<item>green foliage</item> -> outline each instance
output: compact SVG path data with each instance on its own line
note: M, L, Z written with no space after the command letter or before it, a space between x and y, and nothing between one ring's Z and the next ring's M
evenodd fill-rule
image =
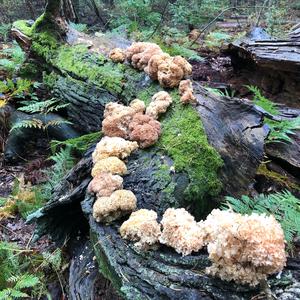
M53 276L50 275L53 270L56 277L61 282L62 263L63 265L61 250L57 249L53 252L43 252L42 256L29 248L23 249L16 244L3 241L0 241L0 300L14 300L19 298L34 299L39 299L47 295L49 300L49 294L47 290L47 281L49 280L53 281Z
M7 42L10 30L12 25L9 23L0 23L0 40L1 40L5 43Z
M64 148L66 149L61 148L59 152L53 155L49 158L50 160L54 161L54 165L52 167L45 171L46 177L48 178L46 183L41 187L43 197L48 200L51 199L53 189L56 185L60 183L61 180L66 174L74 165L75 161L72 155L71 148L69 147Z
M70 22L69 25L72 28L80 32L86 33L88 30L87 24L77 23Z
M230 90L226 89L225 90L224 92L219 89L215 88L205 87L205 89L209 92L214 94L218 96L227 97L233 98L235 96L235 92L234 90Z
M8 81L1 81L0 84L0 93L8 94L9 98L15 98L13 97L20 98L24 98L24 96L28 94L31 90L32 82L26 79L17 79L17 81L14 81L10 79L6 80Z
M274 103L262 95L262 94L259 88L255 86L251 86L247 85L246 87L254 94L253 102L257 105L264 109L267 112L273 115L278 115L279 113L279 111Z
M299 117L289 120L276 121L269 118L265 118L264 123L268 125L270 129L270 133L268 137L268 142L291 142L291 139L289 135L294 135L296 130L300 130L300 117ZM273 115L279 115L280 111L277 108L275 104L263 96L261 92L257 87L253 86L246 86L250 91L254 93L254 100L253 100L255 104L261 107L267 112Z
M188 59L199 61L202 61L203 59L202 57L198 55L198 53L194 50L187 48L187 46L182 45L175 43L174 43L169 46L165 46L162 44L160 44L161 47L164 52L166 52L172 56L174 56L179 55Z
M262 194L252 199L245 195L240 198L242 199L236 199L232 197L226 197L227 202L223 204L222 209L228 209L228 207L234 211L238 213L245 214L250 214L254 212L259 213L264 213L268 215L274 215L275 219L280 223L283 229L285 234L285 239L291 247L293 237L300 235L300 200L288 191L284 191L284 192L267 195Z
M300 117L297 117L297 118L290 120L277 121L271 120L266 118L265 122L267 123L270 128L270 133L268 137L268 141L271 142L290 142L292 141L290 135L295 135L295 130L300 130Z
M176 172L185 172L189 175L190 181L186 194L187 198L192 201L203 201L208 195L215 196L220 192L221 187L221 183L218 177L218 171L222 164L222 160L216 150L208 143L206 134L198 114L194 108L190 106L183 106L180 102L178 92L172 92L173 106L162 121L163 133L158 144L161 149L165 151L174 161L175 168Z
M61 109L69 105L67 104L60 104L60 100L58 99L53 98L48 100L40 101L32 101L34 100L28 101L23 101L19 102L24 106L18 108L18 110L28 113L39 113L46 114L56 112Z
M206 36L205 40L205 44L208 48L212 49L216 49L221 47L224 43L227 43L231 41L232 40L232 36L226 33L222 32L214 31L215 32L211 32Z
M14 42L11 48L8 48L0 51L0 57L2 57L0 60L0 69L4 70L10 74L11 75L17 70L18 70L21 65L25 60L25 54L18 44Z
M17 29L26 35L26 36L31 37L32 35L32 27L30 27L26 22L28 21L24 20L18 20L13 23L13 27Z
M82 154L87 151L87 149L95 143L100 140L101 136L101 132L93 132L95 133L86 134L76 138L70 139L63 141L57 141L55 140L51 141L51 148L52 152L56 152L57 148L62 146L66 146L75 151L77 151Z
M21 176L21 178L16 178L14 182L13 190L10 196L6 198L2 198L2 200L0 203L0 218L5 218L14 215L18 213L25 219L28 215L36 210L42 206L45 202L40 189L38 186L33 187L29 185L24 184L24 180Z

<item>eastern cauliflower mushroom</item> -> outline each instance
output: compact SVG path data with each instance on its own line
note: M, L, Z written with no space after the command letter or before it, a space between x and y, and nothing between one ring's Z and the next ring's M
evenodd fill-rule
M168 108L171 104L172 103L172 99L168 92L163 91L161 91L153 95L152 100L146 109L146 114L154 118L154 119L158 119L159 115L166 112Z
M161 129L160 123L152 117L147 115L141 114L136 114L133 118L129 126L130 132L130 140L132 140L138 142L139 146L142 148L146 148L156 143L160 135Z
M179 87L179 91L181 103L186 104L190 103L191 104L196 104L197 102L196 98L193 93L193 88L191 80L187 79L189 80L184 80L180 81Z
M233 280L239 283L244 284L256 285L267 278L267 276L281 271L285 265L286 259L284 234L280 225L273 216L259 215L255 213L248 215L242 215L229 211L221 211L215 208L203 223L198 225L206 232L206 242L208 242L207 248L209 256L213 263L211 267L207 268L207 273L228 281Z
M159 65L166 61L168 59L170 59L170 55L166 53L162 53L160 54L156 54L152 56L148 63L148 65L145 69L144 71L149 75L152 80L157 80L158 78L158 69Z
M93 161L95 163L100 160L106 158L114 156L123 159L127 157L131 154L132 151L137 150L138 146L137 142L128 141L122 138L118 137L104 137L98 143L92 155Z
M126 54L125 51L120 48L115 48L111 50L109 54L109 58L114 62L119 62L123 63L124 62L126 58Z
M93 216L97 222L100 222L108 224L117 219L121 217L130 213L136 209L136 203L137 201L135 195L131 191L122 189L124 190L118 190L114 192L108 197L97 197L97 199L93 206Z
M190 64L183 58L179 56L175 56L168 59L167 59L159 65L158 66L158 70L157 77L159 82L162 87L168 87L170 88L178 86L181 80L185 77L191 74L192 70L192 68Z
M93 167L91 173L92 177L96 177L98 175L102 173L110 173L115 174L122 175L126 174L127 170L127 168L124 162L117 157L106 157L108 158L101 159L96 162Z
M144 113L146 108L145 104L142 100L138 99L135 99L131 101L129 105L130 105L130 107L134 109L136 113Z
M161 223L163 227L162 234L160 238L160 242L174 248L177 252L182 254L183 256L191 254L193 251L198 252L204 245L204 236L203 232L201 228L197 223L192 215L188 213L185 209L181 208L180 209L168 208L165 212L162 219Z
M89 193L94 193L99 197L109 196L116 190L122 189L123 185L123 179L122 177L118 175L114 175L110 173L100 173L92 179L93 180L89 183L88 190Z
M155 248L159 241L159 238L161 234L161 225L157 221L157 213L152 210L143 209L134 212L130 215L129 219L122 224L120 228L120 234L123 239L127 239L131 241L134 241L137 248L145 251L151 248Z
M161 49L158 45L154 43L142 42L136 42L138 43L133 43L127 50L126 54L127 58L131 63L133 67L140 70L144 70L147 66L150 59L153 55L163 53Z
M104 112L104 118L102 122L102 131L106 136L113 137L121 137L127 139L129 135L128 126L133 116L137 111L131 107L129 107L113 102L109 102L111 103L106 104Z

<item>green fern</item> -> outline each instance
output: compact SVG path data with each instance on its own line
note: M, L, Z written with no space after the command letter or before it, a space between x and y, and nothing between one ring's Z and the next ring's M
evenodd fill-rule
M262 95L262 94L258 87L250 85L246 85L246 86L250 92L251 91L254 95L254 97L253 102L257 105L264 109L267 112L273 115L277 115L280 113L275 104L271 101Z
M39 113L46 114L54 112L56 112L61 109L66 107L70 104L62 104L61 105L60 100L53 98L54 99L50 99L43 101L39 101L38 99L34 101L33 100L27 101L23 101L19 102L24 106L18 108L18 110L29 113Z
M259 213L272 214L281 225L284 231L286 240L289 246L291 247L293 238L300 235L300 200L288 191L284 191L284 192L267 195L262 194L252 199L245 195L238 199L231 197L226 197L227 202L222 205L221 209L226 209L230 208L234 211L238 213L245 214L250 214L253 212Z
M290 120L277 121L271 120L266 118L265 122L270 128L270 133L268 137L268 142L280 142L284 141L286 142L290 142L292 141L289 135L295 135L295 130L300 130L300 117Z
M71 28L72 28L80 32L82 32L86 33L88 30L87 24L77 23L70 22L69 24Z
M71 152L71 148L69 147L64 148L66 149L60 149L60 151L49 158L50 160L54 161L54 165L50 168L48 170L44 171L48 179L46 183L42 186L42 193L44 198L50 200L52 195L53 189L61 180L70 169L74 166L75 162Z
M59 148L57 147L65 146L69 147L73 150L77 151L82 154L87 151L88 148L95 143L100 140L101 136L101 132L96 132L94 133L87 134L76 138L70 139L63 141L58 141L54 140L50 142L52 152L57 152L55 151Z
M33 118L34 119L28 120L23 120L18 122L14 124L10 130L11 131L22 128L31 128L40 129L44 129L44 124L41 120Z

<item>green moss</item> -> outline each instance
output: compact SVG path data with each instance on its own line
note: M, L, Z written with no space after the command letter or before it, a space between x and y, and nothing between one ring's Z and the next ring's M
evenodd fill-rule
M163 91L163 89L158 83L154 82L150 85L150 86L144 89L143 89L137 94L137 98L143 101L147 106L151 101L151 99L154 94L160 91Z
M85 79L93 83L106 88L109 92L120 94L122 90L124 83L124 65L120 64L115 64L105 58L103 54L89 53L88 55L88 50L87 46L83 45L79 45L70 47L65 45L60 47L57 51L57 57L51 61L56 66L61 70L69 72L77 76Z
M207 195L215 196L221 191L221 183L218 177L218 171L222 164L222 159L215 149L209 145L204 128L198 114L192 106L184 106L179 103L179 96L177 91L171 92L174 103L172 108L167 114L162 122L162 135L159 141L159 147L163 150L173 159L176 172L185 172L189 175L190 183L185 193L188 200L195 201L202 201Z
M270 179L275 182L276 182L280 185L287 188L300 191L300 187L297 183L291 182L290 178L289 177L284 175L268 169L266 163L261 163L257 170L257 175L261 175L266 177L266 178Z
M30 37L32 36L33 28L33 27L28 25L26 20L18 20L14 22L12 27L17 29L26 35L26 36Z

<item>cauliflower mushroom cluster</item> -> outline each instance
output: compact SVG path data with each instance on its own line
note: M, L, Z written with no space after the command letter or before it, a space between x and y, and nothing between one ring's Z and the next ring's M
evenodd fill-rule
M130 191L123 189L123 179L121 176L126 174L127 168L123 160L127 158L132 152L138 148L145 148L155 144L159 137L161 132L160 122L156 120L159 114L165 112L172 101L170 96L167 92L160 92L158 96L154 94L150 107L146 108L144 102L138 99L133 100L129 106L111 102L105 106L104 119L102 123L102 131L105 135L97 145L95 150L92 155L93 161L93 167L91 173L93 178L88 187L89 193L96 194L96 201L93 207L93 215L97 222L110 223L124 215L128 214L136 209L136 196ZM140 241L139 245L144 248L153 244L151 238L145 241ZM158 97L162 93L164 99Z
M102 131L106 136L113 137L121 137L125 139L137 142L140 148L146 148L156 143L161 133L161 126L159 121L157 121L159 114L166 112L168 107L172 104L172 97L166 92L158 92L152 97L152 101L147 108L142 100L136 99L134 100L127 106L121 104L110 102L105 106L104 117L102 124Z
M138 144L135 142L127 141L120 137L104 137L97 145L95 150L92 155L94 165L91 173L93 178L88 187L88 191L91 193L96 194L96 200L93 207L93 216L97 222L109 223L120 217L129 213L136 209L136 196L130 191L123 189L123 178L119 175L124 175L127 171L126 165L122 160L129 156L131 152L138 148Z
M131 215L128 221L124 222L120 231L122 237L133 241L144 250L149 248L149 245L160 243L174 248L176 252L180 253L184 256L200 250L206 245L212 265L206 269L206 273L215 276L227 281L233 280L239 283L244 284L257 285L269 275L279 272L284 268L286 262L285 243L283 231L280 225L273 216L259 215L255 213L248 215L243 215L229 211L222 211L218 209L213 210L206 220L197 223L192 215L182 208L178 209L170 208L165 211L161 221L162 231L160 231L160 226L156 220L156 214L152 211L143 210L139 213L136 212Z
M161 48L155 43L143 42L135 42L129 47L125 51L118 48L113 49L108 56L115 62L124 62L126 58L133 67L146 73L147 73L152 80L158 80L160 85L167 88L173 88L179 86L179 91L181 95L181 102L184 104L189 103L194 104L196 101L193 91L192 85L190 81L182 80L192 74L192 67L185 58L178 56L173 57L168 54L163 52Z

